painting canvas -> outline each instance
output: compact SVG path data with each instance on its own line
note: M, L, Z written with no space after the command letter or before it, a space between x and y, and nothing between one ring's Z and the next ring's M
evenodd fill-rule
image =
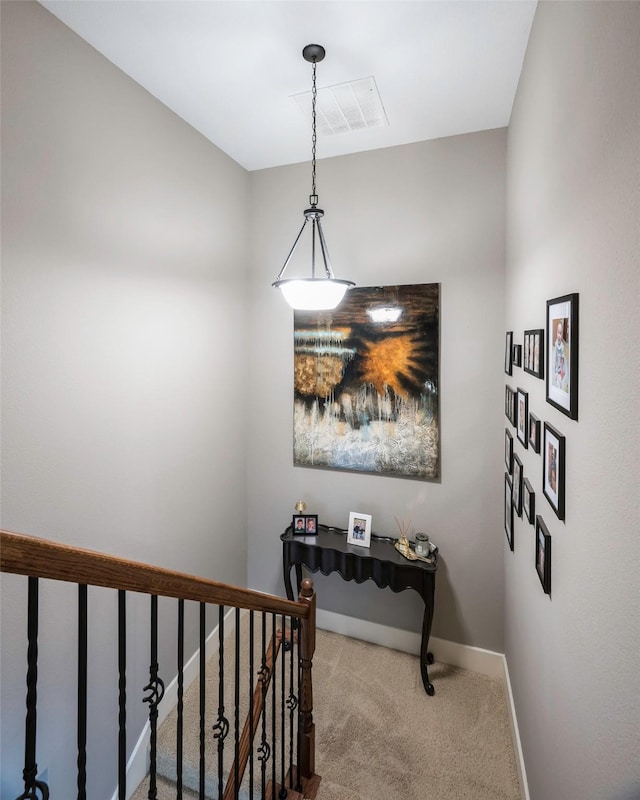
M294 316L294 465L316 467L426 480L440 480L439 371L439 283L365 288L357 287L349 291L338 308L332 311L295 311Z

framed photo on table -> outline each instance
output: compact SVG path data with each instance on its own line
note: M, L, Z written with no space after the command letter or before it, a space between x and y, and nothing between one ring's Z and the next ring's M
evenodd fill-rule
M570 294L547 301L546 354L546 401L572 419L578 420L578 320L579 294Z
M558 518L564 521L565 517L565 437L546 421L544 425L543 450L543 492Z
M311 535L317 535L318 531L318 515L293 515L292 524L292 530L294 535L304 536Z
M359 512L350 512L349 521L347 532L347 543L365 547L370 547L370 543L372 527L372 516Z

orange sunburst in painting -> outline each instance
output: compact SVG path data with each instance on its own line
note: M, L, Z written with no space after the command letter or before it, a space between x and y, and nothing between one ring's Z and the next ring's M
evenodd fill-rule
M362 362L360 374L362 382L370 384L377 390L378 394L383 394L386 387L391 388L399 396L408 396L406 385L414 383L420 366L419 357L419 344L414 336L407 334L379 341L368 341L363 344Z

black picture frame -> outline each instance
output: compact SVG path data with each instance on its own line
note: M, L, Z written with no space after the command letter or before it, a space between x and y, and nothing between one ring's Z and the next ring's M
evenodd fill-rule
M513 331L507 331L505 337L505 351L504 358L505 356L504 370L506 374L511 375L513 371L512 368L513 364L512 360L513 354Z
M545 333L544 329L530 329L524 331L523 366L524 371L539 379L543 379L545 372L545 360L544 356L545 350Z
M508 473L511 474L513 467L513 437L511 433L508 428L505 428L505 465Z
M512 362L513 366L521 367L522 363L522 345L518 344L514 344L512 351Z
M516 423L517 438L526 450L528 446L528 393L518 386L516 393Z
M535 494L532 486L530 482L526 477L523 481L522 499L524 514L529 522L529 523L533 525L535 520Z
M543 589L546 594L551 594L551 536L541 516L539 514L536 518L536 537L535 560L535 567Z
M518 517L522 518L522 501L523 479L523 466L518 456L514 453L513 460L512 493L512 502L514 510Z
M505 474L505 486L504 509L504 527L507 540L511 551L514 551L514 523L512 497L512 485L510 477L507 472Z
M545 421L542 452L543 468L543 492L557 517L561 520L565 520L565 474L566 446L565 437L549 423Z
M293 535L305 536L318 535L318 515L311 515L305 514L303 515L293 515L292 522L292 529Z
M571 419L578 420L579 320L579 295L575 293L547 300L546 340L546 401Z
M515 400L515 392L508 384L505 388L505 415L514 428L516 424L516 419L515 415L516 411Z
M532 450L539 455L540 451L541 443L540 437L541 425L539 418L533 414L529 412L528 440Z

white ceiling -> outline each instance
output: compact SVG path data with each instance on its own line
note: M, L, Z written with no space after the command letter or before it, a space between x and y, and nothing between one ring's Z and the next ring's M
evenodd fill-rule
M375 78L390 126L318 137L318 159L508 125L537 0L265 0L41 0L41 4L157 98L245 168L251 170L310 160L311 124L291 96L311 89L311 66L301 56L303 46L314 41L325 46L328 55L317 67L318 88L371 76Z

